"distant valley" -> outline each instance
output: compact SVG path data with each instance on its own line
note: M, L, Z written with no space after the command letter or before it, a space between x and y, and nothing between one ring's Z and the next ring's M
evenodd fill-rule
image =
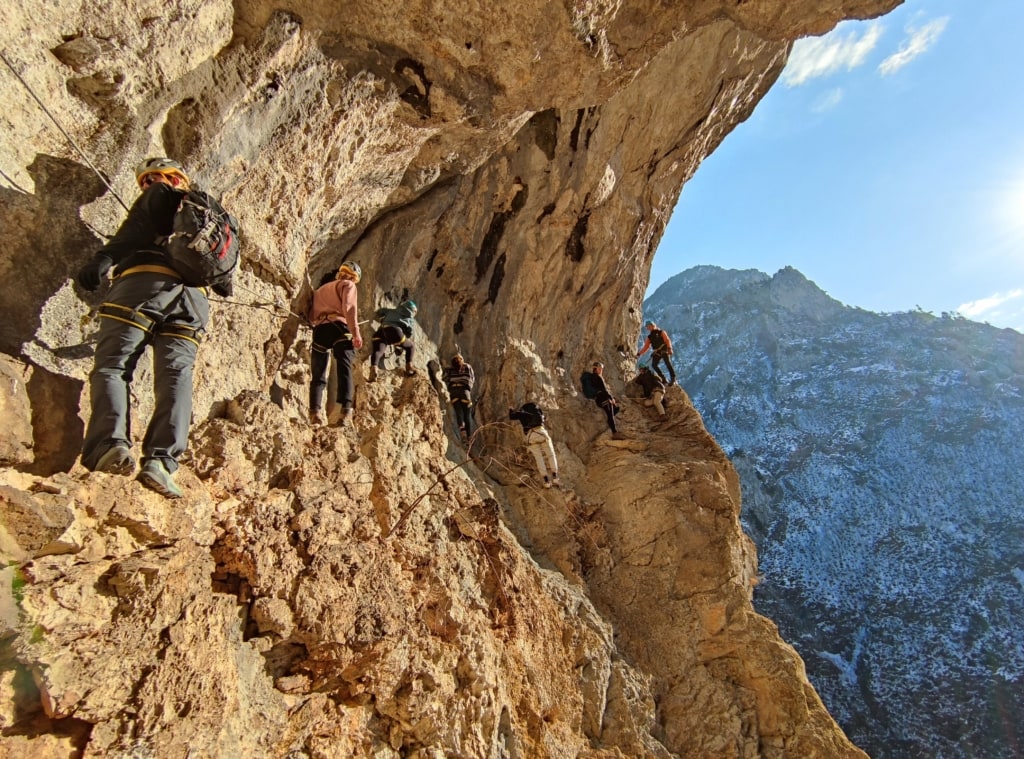
M811 681L852 740L878 759L979 757L1007 759L1024 755L1024 361L1024 335L945 314L918 312L878 314L840 304L791 267L774 275L701 266L668 279L645 303L644 316L670 332L679 380L739 472L743 490L743 524L758 546L762 581L755 593L756 610L774 620L805 660Z

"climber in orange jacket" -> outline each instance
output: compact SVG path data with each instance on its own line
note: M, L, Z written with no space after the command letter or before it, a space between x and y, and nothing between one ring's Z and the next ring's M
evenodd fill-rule
M664 362L671 378L666 383L671 384L676 384L676 375L671 360L673 353L670 337L666 331L658 328L655 322L648 320L646 324L648 335L636 357L640 358L648 349L653 348L651 367L664 383L666 378L658 366L659 362Z

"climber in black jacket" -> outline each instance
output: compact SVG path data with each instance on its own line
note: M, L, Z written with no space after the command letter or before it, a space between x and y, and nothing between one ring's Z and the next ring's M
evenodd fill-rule
M96 290L112 269L114 276L112 287L99 311L100 324L90 385L91 413L80 460L88 470L128 475L135 471L130 431L129 386L137 363L147 344L153 347L155 408L142 443L142 467L137 480L168 498L182 497L182 491L172 477L178 466L177 461L186 448L192 409L192 372L200 338L210 315L205 288L187 287L161 251L161 240L171 234L174 215L191 182L180 164L168 158L149 158L138 167L135 176L142 192L116 233L77 274L77 283L88 292ZM211 286L215 293L226 296L232 292L230 273Z

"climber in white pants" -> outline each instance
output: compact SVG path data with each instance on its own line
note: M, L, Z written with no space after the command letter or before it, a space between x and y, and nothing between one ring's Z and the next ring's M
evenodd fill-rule
M527 447L533 454L539 474L543 477L544 488L549 488L553 485L559 486L557 461L550 435L544 426L545 416L543 411L536 403L528 402L519 409L509 408L509 418L520 422L524 431Z

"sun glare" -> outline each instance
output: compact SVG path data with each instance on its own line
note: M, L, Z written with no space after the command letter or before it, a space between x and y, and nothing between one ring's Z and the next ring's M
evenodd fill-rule
M1022 168L1015 179L1007 183L1002 192L996 208L999 223L1006 228L1013 237L1019 242L1024 243L1024 168Z
M1003 255L1017 266L1024 267L1024 161L1021 166L1008 180L999 183L993 188L992 209L995 237L1000 241Z

